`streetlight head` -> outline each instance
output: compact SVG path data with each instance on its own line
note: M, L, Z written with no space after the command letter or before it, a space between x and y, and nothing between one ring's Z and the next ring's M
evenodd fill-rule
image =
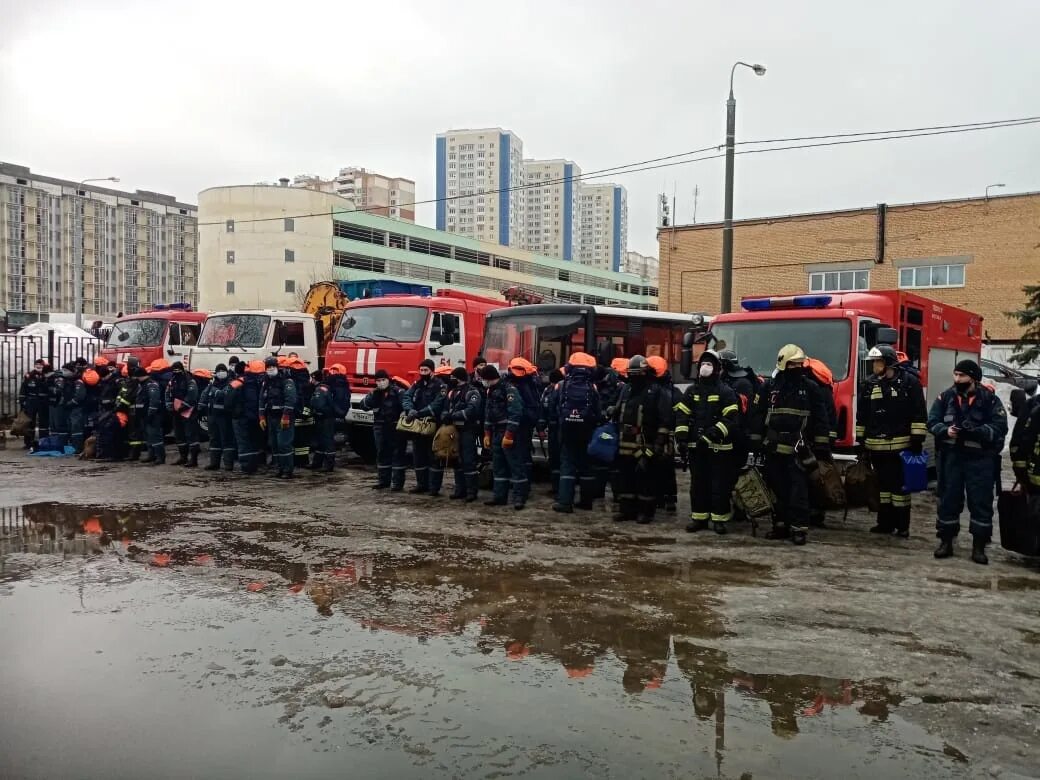
M1003 183L999 183L991 185L992 187L1001 188L1005 187L1006 185Z
M761 76L765 75L766 71L766 67L760 64L752 64L752 69L756 75Z
M116 183L120 182L120 178L118 177L112 176L114 177L108 177L108 181L110 181Z

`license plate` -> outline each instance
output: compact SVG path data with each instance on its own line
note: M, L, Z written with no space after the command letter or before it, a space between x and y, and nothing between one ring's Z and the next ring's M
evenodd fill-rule
M355 409L351 409L348 413L346 418L348 422L370 425L372 425L374 421L374 413L371 411Z

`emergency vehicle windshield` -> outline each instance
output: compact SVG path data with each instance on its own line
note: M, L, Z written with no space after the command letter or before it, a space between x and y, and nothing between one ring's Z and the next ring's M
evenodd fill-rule
M414 306L391 306L362 306L347 309L342 318L340 326L335 338L336 341L372 340L383 341L418 342L423 340L428 311L426 308Z
M198 347L229 347L233 346L254 348L264 346L266 342L268 326L271 318L265 315L245 314L227 314L208 317L198 343Z
M760 376L768 377L775 371L778 350L786 344L795 344L801 347L808 356L822 361L831 369L835 382L849 377L851 345L851 323L844 319L771 320L719 322L713 324L711 330L716 339L712 348L716 350L730 349L737 353L741 365L749 366Z
M142 347L156 346L161 344L168 320L162 319L135 319L115 323L111 330L106 346L111 348Z
M484 339L484 358L495 363L505 366L512 357L523 357L543 369L542 364L550 353L554 355L553 364L544 371L565 363L571 351L584 350L586 315L579 312L557 313L525 314L521 316L500 315L486 320Z

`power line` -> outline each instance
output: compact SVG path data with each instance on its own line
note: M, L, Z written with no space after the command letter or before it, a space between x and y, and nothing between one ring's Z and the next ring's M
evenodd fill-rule
M871 131L811 137L810 136L743 142L748 145L767 143L786 143L799 140L836 138L842 139L758 149L740 149L735 151L736 155L759 154L914 138L956 134L1029 125L1040 123L1040 117L1026 117L1018 119L998 120L966 124L891 131ZM399 208L407 206L426 205L538 188L573 180L583 181L708 161L725 157L725 152L691 159L677 159L723 148L720 144L696 150L592 171L577 177L568 177L470 193L395 204ZM297 219L330 216L336 213L364 213L387 208L385 205L344 210L338 212L332 210L296 215L236 220L243 224L283 220L287 218ZM197 223L199 227L220 225L224 222Z
M858 136L885 135L895 133L905 133L952 129L993 125L999 126L1010 122L1023 122L1033 120L1040 120L1040 116L1006 120L998 120L948 125L943 125L887 130L840 133L823 135L773 139L765 139L753 141L738 141L737 145L750 145L768 143L773 143L853 137Z

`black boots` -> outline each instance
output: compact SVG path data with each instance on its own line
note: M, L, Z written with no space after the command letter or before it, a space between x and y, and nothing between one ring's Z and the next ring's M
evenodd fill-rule
M192 448L189 452L188 458L186 462L182 464L186 467L193 468L198 466L198 456L199 454L198 449Z
M702 520L691 520L687 525L685 530L689 533L695 533L707 529L708 525L706 521Z
M948 558L953 556L954 552L952 539L941 539L933 554L936 559Z
M978 564L984 565L988 565L988 558L985 552L986 542L977 539L973 541L973 548L971 556L972 561Z
M182 466L188 464L188 448L186 447L178 446L178 459L174 461L172 465L177 466Z

